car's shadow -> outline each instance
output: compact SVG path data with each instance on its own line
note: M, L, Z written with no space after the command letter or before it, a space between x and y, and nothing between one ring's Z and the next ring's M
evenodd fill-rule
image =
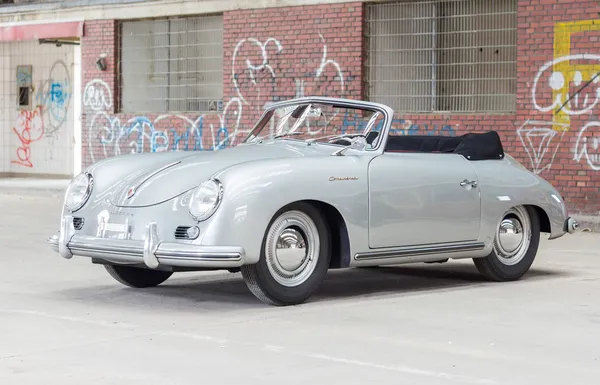
M158 304L162 310L169 309L180 311L216 310L223 311L267 307L250 293L239 273L210 274L196 273L180 273L173 276L159 287L143 289L134 289L121 286L116 282L112 284L77 287L62 291L60 295L70 298L75 298L102 306L146 307ZM335 270L330 271L318 291L307 303L319 303L363 297L375 297L385 294L408 296L428 292L443 291L488 285L503 285L507 283L496 283L487 281L475 268L472 264L458 264L450 263L446 265L421 265ZM520 282L528 282L568 275L567 272L537 268L532 268Z

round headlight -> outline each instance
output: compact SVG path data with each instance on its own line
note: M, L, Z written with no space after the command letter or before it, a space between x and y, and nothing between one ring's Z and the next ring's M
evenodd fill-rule
M87 173L81 173L72 180L67 189L65 199L65 207L72 212L79 210L87 201L91 194L93 186L93 177Z
M190 214L195 220L200 221L208 219L217 209L221 201L223 194L223 186L218 180L208 180L199 185L194 192L189 203L189 210Z

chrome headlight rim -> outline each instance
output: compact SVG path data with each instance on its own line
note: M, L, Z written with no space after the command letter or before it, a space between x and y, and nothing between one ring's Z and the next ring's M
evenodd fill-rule
M79 211L82 207L86 204L90 197L93 189L94 183L94 179L92 175L87 172L83 172L75 177L72 182L68 186L65 197L65 206L68 211L72 213ZM71 192L71 189L75 180L82 176L87 178L87 186L85 191L83 195L77 204L73 206L69 206L68 202L68 198Z
M211 178L203 182L194 189L189 203L188 208L189 213L195 221L200 222L204 221L210 218L218 209L222 201L224 194L224 189L223 185L219 180L215 178ZM217 192L216 199L211 209L201 215L197 215L192 212L192 207L196 199L197 191L205 185L210 183L215 184Z

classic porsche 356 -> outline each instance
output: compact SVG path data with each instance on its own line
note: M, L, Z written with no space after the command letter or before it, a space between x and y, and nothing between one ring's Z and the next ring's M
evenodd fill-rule
M138 288L160 285L175 272L223 269L241 273L250 291L259 299L273 305L302 304L319 288L329 269L425 262L443 262L451 259L472 258L479 271L491 281L519 280L529 269L537 253L541 232L554 239L577 230L577 222L568 216L560 192L505 153L497 132L473 133L455 137L437 136L408 136L391 129L394 111L385 104L325 97L306 97L275 103L267 107L249 135L237 146L213 152L174 152L131 154L98 161L73 179L66 192L59 232L48 239L49 245L64 258L89 257L94 263L102 264L113 278L126 285Z

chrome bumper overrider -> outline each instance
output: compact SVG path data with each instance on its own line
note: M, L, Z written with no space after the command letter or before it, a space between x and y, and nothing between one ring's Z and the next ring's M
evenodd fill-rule
M136 263L142 263L151 268L156 268L160 266L170 266L198 268L206 267L223 268L239 267L243 265L244 250L240 247L232 246L216 246L198 245L169 242L162 242L159 238L156 222L152 222L146 225L145 241L133 240L102 238L84 235L76 235L71 216L64 216L61 221L61 229L59 233L52 236L47 241L51 248L65 258L70 259L75 255L102 259L110 262L127 264Z
M570 234L574 233L579 229L579 225L577 221L571 217L569 217L565 220L564 229L564 230Z

